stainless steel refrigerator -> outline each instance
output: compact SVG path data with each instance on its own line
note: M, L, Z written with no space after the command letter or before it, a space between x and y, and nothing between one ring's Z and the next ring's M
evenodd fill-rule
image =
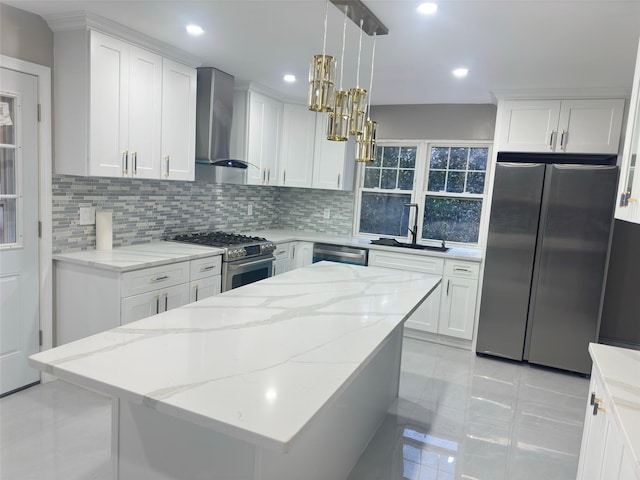
M499 153L496 167L480 309L476 352L588 374L592 368L587 343L597 341L599 318L619 169L614 165L615 157L594 156L574 157L505 153ZM552 163L570 160L574 163ZM580 161L600 164L575 163Z

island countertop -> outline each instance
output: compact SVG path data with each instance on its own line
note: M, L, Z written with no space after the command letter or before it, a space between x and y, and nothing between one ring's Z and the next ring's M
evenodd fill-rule
M37 354L30 358L31 365L67 381L209 428L226 435L277 451L284 451L315 415L353 381L395 330L435 288L442 281L439 276L396 270L322 262L274 277Z

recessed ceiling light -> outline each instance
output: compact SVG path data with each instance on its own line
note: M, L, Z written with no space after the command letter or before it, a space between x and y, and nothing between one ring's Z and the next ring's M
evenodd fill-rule
M186 26L186 30L190 35L197 36L201 35L205 32L204 31L200 26L193 24L191 24Z
M452 71L453 75L458 78L462 78L466 77L468 73L468 69L466 68L458 68Z
M296 81L296 79L295 75L290 74L286 74L283 78L285 82L292 83Z
M418 6L417 9L418 12L425 15L431 15L437 12L438 7L436 3L428 2L427 3L423 3Z

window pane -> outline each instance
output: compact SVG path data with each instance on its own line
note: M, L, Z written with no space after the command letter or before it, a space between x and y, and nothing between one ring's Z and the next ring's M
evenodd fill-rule
M398 184L398 188L404 190L413 190L414 174L415 170L400 170L399 173Z
M6 144L15 145L15 131L14 127L15 111L15 99L16 98L2 95L0 98L0 144Z
M374 160L375 161L370 164L370 166L376 167L380 167L382 163L382 158L385 147L380 147L380 146L376 148L376 156Z
M411 169L415 168L417 148L415 147L401 147L400 152L400 159L399 164L400 168L411 168Z
M380 184L380 169L374 168L368 168L368 166L365 170L364 184L364 188L378 188Z
M446 171L430 171L429 173L428 186L428 190L437 192L440 191L444 191L445 187Z
M16 243L16 199L0 199L0 244L7 244Z
M447 187L445 191L455 193L460 193L464 192L465 172L451 172L451 170L448 174Z
M422 238L440 240L445 236L445 228L447 241L467 243L478 243L479 229L482 204L482 199L471 199L449 198L426 196L425 201L424 218Z
M488 155L488 148L471 148L469 158L469 170L481 170L486 171Z
M451 151L449 165L449 169L456 170L465 170L467 167L467 157L468 149L463 147L457 148L451 148Z
M389 194L383 193L363 192L362 195L360 221L360 232L394 236L406 236L408 229L408 209L403 205L411 201L411 194Z
M382 162L383 167L387 167L396 168L398 165L399 147L389 147L384 149L383 155Z
M388 189L395 189L397 184L397 170L393 169L383 169L381 176L381 188Z
M11 148L0 148L0 195L16 195L15 165L15 149Z
M449 149L448 147L435 147L431 149L430 168L437 169L447 169L447 164Z
M466 193L482 194L484 191L485 173L481 172L470 172L468 173Z

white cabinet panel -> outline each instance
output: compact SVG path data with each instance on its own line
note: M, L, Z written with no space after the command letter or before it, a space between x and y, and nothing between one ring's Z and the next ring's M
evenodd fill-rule
M283 186L305 188L311 187L314 159L316 114L303 105L284 104L284 108L281 158L281 180L279 184Z
M300 268L312 264L313 260L313 242L308 242L298 241L294 246L293 258L294 268Z
M442 258L390 252L379 250L369 250L369 266L376 266L434 274L442 275L444 268L444 261Z
M122 286L123 296L135 295L141 293L148 292L168 287L189 281L190 266L189 262L181 262L177 263L127 272L122 274Z
M555 142L554 133L557 127L560 110L560 102L556 100L536 101L506 101L503 106L504 112L500 121L503 127L501 136L498 140L501 149L507 151L536 152L553 151Z
M293 247L295 242L287 242L285 243L281 243L276 245L276 249L274 252L275 262L274 260L273 276L284 273L292 269L292 259Z
M326 124L327 120L326 115L318 115L316 122L316 132L312 187L316 188L334 190L342 190L349 191L353 189L355 169L355 141L354 137L350 137L348 141L344 142L328 141L326 134Z
M473 331L477 291L477 280L464 278L450 277L443 277L441 305L438 332L440 334L471 340L473 335Z
M122 325L148 317L189 303L189 286L186 284L182 284L171 287L128 297L123 298L121 302L121 323Z
M423 303L418 308L405 323L406 327L431 333L438 333L438 321L440 314L440 302L442 285L439 285Z
M215 275L207 277L194 281L190 282L190 294L189 303L194 302L221 293L221 275Z

